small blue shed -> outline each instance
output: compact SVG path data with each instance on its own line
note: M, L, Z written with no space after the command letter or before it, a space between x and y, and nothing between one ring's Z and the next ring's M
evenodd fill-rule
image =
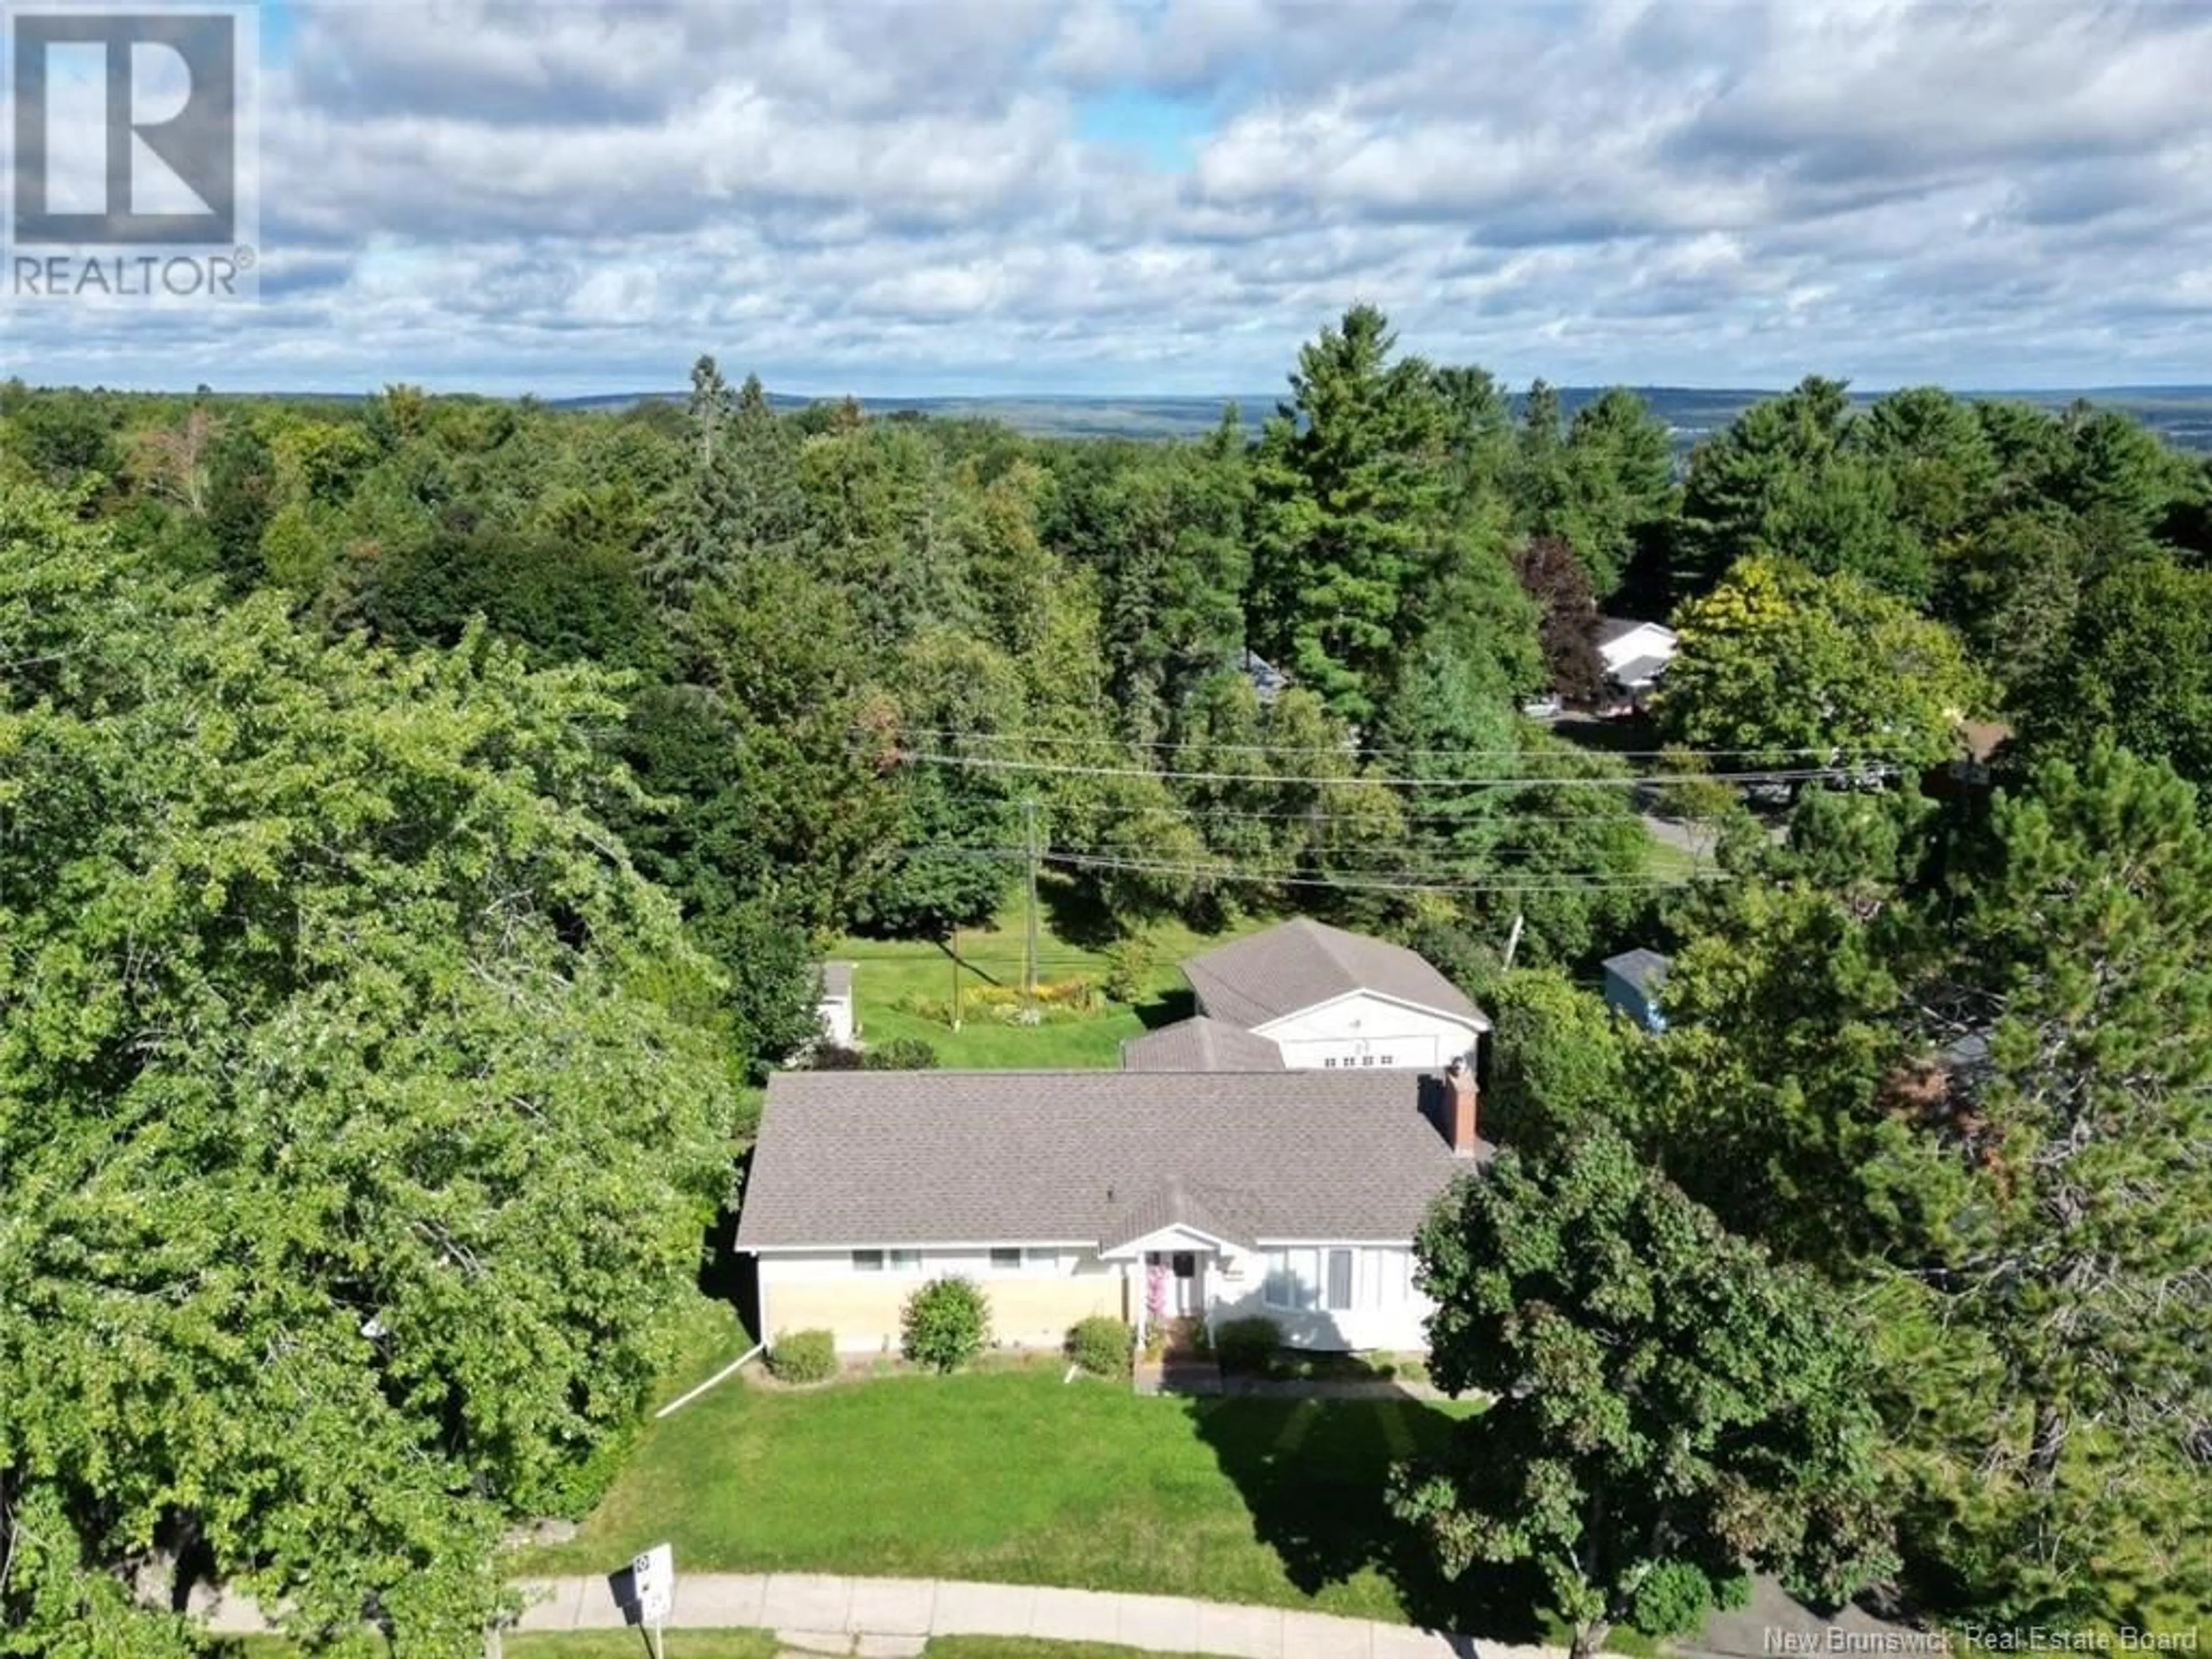
M1671 962L1666 955L1639 947L1617 955L1603 962L1604 999L1608 1006L1619 1011L1648 1030L1663 1030L1665 1023L1658 1006L1658 994Z

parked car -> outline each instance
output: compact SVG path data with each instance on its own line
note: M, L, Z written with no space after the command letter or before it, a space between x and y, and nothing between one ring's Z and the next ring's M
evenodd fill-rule
M1539 720L1549 720L1556 718L1563 712L1563 702L1557 695L1549 694L1522 702L1521 711L1524 716Z

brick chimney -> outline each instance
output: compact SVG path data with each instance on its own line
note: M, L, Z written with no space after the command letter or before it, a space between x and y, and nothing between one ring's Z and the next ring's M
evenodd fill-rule
M1455 1057L1446 1070L1440 1127L1455 1157L1473 1157L1477 1150L1478 1115L1478 1091L1474 1073L1464 1056Z

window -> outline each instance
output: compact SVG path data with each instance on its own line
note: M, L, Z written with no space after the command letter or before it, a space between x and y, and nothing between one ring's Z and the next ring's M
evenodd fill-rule
M1338 1064L1338 1060L1334 1056L1328 1056L1324 1059L1324 1067L1328 1069L1334 1069Z
M1320 1252L1311 1249L1273 1250L1267 1253L1267 1274L1263 1291L1263 1302L1269 1307L1296 1310L1313 1310L1317 1304L1319 1290Z
M1394 1055L1385 1054L1380 1057L1380 1064L1384 1066L1394 1066L1395 1063Z
M851 1266L854 1272L882 1272L884 1266L884 1251L855 1249L851 1254Z
M1171 1267L1174 1277L1179 1279L1189 1279L1195 1277L1195 1255L1188 1252L1175 1252L1171 1258Z
M1364 1066L1372 1066L1376 1062L1376 1058L1372 1054L1361 1055L1360 1064Z
M909 1249L894 1249L886 1253L888 1266L894 1270L918 1270L921 1266L921 1255L919 1251Z
M1349 1249L1332 1249L1326 1252L1326 1297L1324 1305L1329 1311L1343 1311L1352 1308L1353 1298L1353 1253Z
M989 1251L990 1267L995 1272L1018 1272L1023 1264L1024 1252L1019 1247L1006 1248L994 1247Z
M1410 1299L1411 1255L1407 1250L1382 1249L1365 1252L1370 1262L1364 1276L1367 1281L1366 1299L1373 1305L1387 1307L1402 1306Z
M1043 1249L1028 1249L1024 1253L1028 1267L1041 1272L1055 1273L1058 1269L1060 1253L1057 1249L1047 1248Z

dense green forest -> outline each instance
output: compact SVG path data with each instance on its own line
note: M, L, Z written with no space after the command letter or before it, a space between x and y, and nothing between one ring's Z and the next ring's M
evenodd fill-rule
M1823 379L1755 406L1676 468L1663 424L1626 392L1564 416L1540 382L1515 412L1492 375L1401 353L1380 313L1358 307L1304 348L1256 441L1232 411L1202 441L1036 440L983 422L867 417L849 401L782 413L701 358L689 404L591 414L393 387L348 403L0 389L0 1652L188 1653L187 1628L129 1588L157 1559L292 1601L302 1632L343 1643L366 1601L414 1652L460 1651L500 1599L492 1545L510 1519L586 1505L620 1452L730 1181L750 1085L810 1036L817 952L840 931L935 939L994 912L1031 835L1064 903L1106 941L1163 921L1304 910L1410 939L1494 1006L1497 1133L1537 1156L1602 1116L1730 1232L1828 1284L1875 1359L1893 1577L1916 1604L1954 1616L2138 1623L2212 1604L2201 1518L2212 1510L2212 469L2119 415L1899 392L1861 411ZM1599 611L1673 621L1681 636L1647 750L1611 753L1520 713L1535 693L1595 690ZM1575 977L1630 943L1676 950L1663 1038L1609 1024ZM1687 886L1654 875L1639 805L1654 798L1711 827L1718 867ZM1974 720L2009 727L1990 788L1926 793ZM1971 1095L1942 1054L1976 1042Z

